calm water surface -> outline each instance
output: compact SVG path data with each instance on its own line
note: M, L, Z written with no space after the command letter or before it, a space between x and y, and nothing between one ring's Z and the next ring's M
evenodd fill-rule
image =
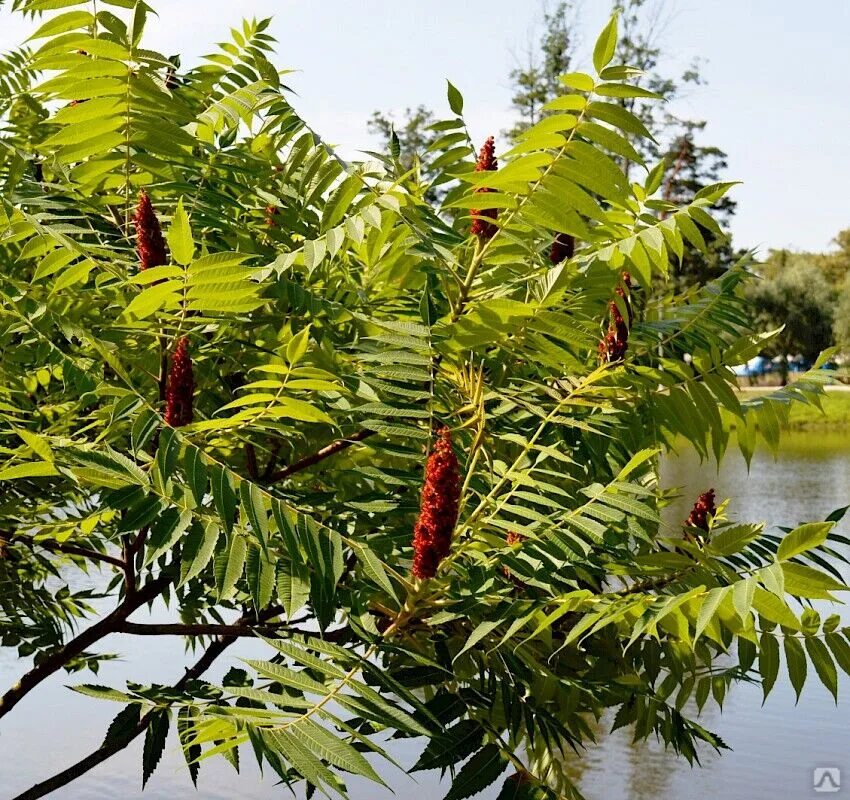
M734 749L718 756L707 750L701 758L706 769L692 768L655 744L632 746L627 730L606 735L602 727L600 741L572 771L588 800L655 800L659 798L752 800L816 798L812 785L812 770L820 765L844 768L844 786L836 797L850 796L850 680L842 674L837 707L816 678L806 685L800 707L795 709L792 687L781 680L763 708L758 686L736 686L727 697L722 714L713 706L707 706L700 722L717 733ZM88 681L121 687L126 679L172 684L188 660L178 639L116 636L108 643L123 659L103 665L99 677L58 676L25 700L3 722L0 738L0 798L5 800L94 750L119 706L70 693L65 685ZM730 456L719 472L688 453L668 460L663 471L664 486L681 486L687 499L713 485L721 498L730 497L730 517L784 524L821 519L838 507L850 503L850 433L788 434L777 462L768 453L757 453L749 474L742 459ZM173 733L164 758L143 795L140 786L141 740L53 797L69 800L176 800L180 798L262 800L293 795L269 776L258 775L251 754L245 751L241 778L221 759L203 762L197 793L192 787ZM418 773L418 783L396 771L388 780L398 796L443 797L448 787L438 785L438 774ZM244 640L208 676L217 681L235 656L260 656L265 648ZM370 783L349 781L353 800L379 800L393 796ZM0 651L0 686L16 680L21 669L11 653ZM414 762L422 745L406 743L393 753L405 766ZM686 516L686 501L670 511L672 520ZM169 620L168 611L157 609L153 618ZM497 790L478 796L490 800L498 794Z

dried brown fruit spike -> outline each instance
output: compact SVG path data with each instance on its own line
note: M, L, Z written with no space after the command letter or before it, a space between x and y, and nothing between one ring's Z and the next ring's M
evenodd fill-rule
M165 243L160 224L149 197L145 190L141 190L137 207L133 220L135 225L137 239L136 248L138 254L140 270L145 270L152 267L164 265L168 262Z
M171 361L166 390L166 403L165 422L172 427L179 427L189 424L193 421L193 405L194 383L192 362L188 350L188 337L182 337L178 342Z
M600 363L610 363L620 361L624 358L628 348L629 328L632 321L632 311L629 293L631 286L631 275L627 272L622 272L622 286L617 286L616 294L624 300L627 310L629 320L627 324L616 302L612 300L609 304L609 310L610 320L608 330L605 336L599 344L598 351Z
M414 528L413 545L414 550L413 575L419 579L428 579L435 575L440 562L448 555L458 514L460 491L460 477L458 460L453 448L451 432L445 426L437 434L438 438L427 460L421 498L420 515Z

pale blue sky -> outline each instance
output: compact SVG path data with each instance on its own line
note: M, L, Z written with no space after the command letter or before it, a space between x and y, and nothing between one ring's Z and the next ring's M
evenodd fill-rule
M693 91L679 106L684 114L709 120L705 140L729 152L729 177L745 181L734 193L740 208L732 230L740 246L824 249L838 230L850 226L850 156L846 151L850 128L850 0L667 0L668 17L664 37L674 69L700 55L708 85ZM227 28L245 15L274 16L272 32L278 40L278 65L301 70L289 80L299 95L294 101L299 110L327 140L340 144L346 153L374 146L364 124L373 109L398 109L421 102L445 111L445 77L450 78L466 96L466 115L478 139L506 127L511 117L507 74L534 34L534 25L540 14L540 0L321 0L152 0L160 15L150 23L149 45L168 53L182 51L190 60L209 49L209 43L225 38ZM607 15L609 0L583 0L581 20L582 60L587 64L594 37ZM30 24L0 10L0 50L16 45Z

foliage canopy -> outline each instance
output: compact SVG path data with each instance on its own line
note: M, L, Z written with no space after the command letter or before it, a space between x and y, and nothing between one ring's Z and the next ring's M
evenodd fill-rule
M285 781L344 797L346 773L380 779L386 736L421 738L424 751L413 769L452 770L449 800L460 800L501 779L508 797L580 797L563 768L562 753L592 743L590 720L610 710L641 739L654 733L690 761L702 743L725 746L693 718L690 702L722 701L731 684L760 676L766 695L777 680L782 648L795 686L802 686L807 659L834 694L837 668L850 669L848 633L801 604L845 588L835 575L835 517L776 535L756 524L732 522L705 500L688 531L661 518L666 496L658 484L659 455L685 440L705 458L720 458L730 442L718 408L738 418L738 444L749 458L759 434L775 447L791 401L818 402L820 372L750 403L738 402L731 368L763 349L766 337L746 332L745 262L698 289L647 304L647 291L689 247L705 247L701 229L723 237L710 212L732 185L711 185L681 207L659 197L663 167L646 164L630 138L653 135L617 98L654 99L630 66L615 64L617 16L604 30L593 52L594 72L562 75L563 91L493 169L476 169L458 90L449 87L450 116L439 122L434 182L442 192L412 191L397 152L373 161L345 163L293 111L272 59L268 21L245 21L219 49L189 70L144 46L146 3L16 1L35 18L32 42L0 76L0 349L0 638L34 665L2 698L1 717L57 670L96 669L111 632L182 635L203 652L174 686L78 687L78 691L123 705L98 752L19 797L44 797L144 733L143 780L151 777L174 722L194 780L205 757L236 758L242 744ZM411 569L424 466L441 427L441 480L430 456L426 497L456 490L439 508L452 540L432 579L414 579ZM269 655L231 671L223 685L204 683L203 672L238 636L263 636ZM153 599L167 599L180 621L152 627L129 617ZM166 258L150 260L159 246L147 210L132 220L143 189L165 229ZM71 590L70 573L100 567L103 589ZM551 243L560 234L578 242L571 256L553 265ZM93 621L93 595L109 597L114 610ZM470 222L487 212L486 234L470 235ZM628 179L618 157L634 165Z

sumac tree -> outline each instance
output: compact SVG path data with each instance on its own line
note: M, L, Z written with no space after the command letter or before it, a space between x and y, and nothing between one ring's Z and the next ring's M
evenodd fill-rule
M575 797L561 754L591 741L590 719L610 709L641 738L654 733L689 761L702 743L723 745L684 711L691 696L701 704L758 672L767 693L777 678L781 640L808 655L833 693L836 663L848 668L847 634L792 598L828 598L844 587L831 573L834 518L775 535L754 524L730 522L707 493L687 524L662 522L658 458L677 441L719 459L730 441L719 408L737 418L738 444L749 457L758 431L773 445L791 401L817 402L819 372L752 403L738 402L731 369L766 345L746 330L745 263L662 307L646 303L647 287L715 226L710 211L731 186L707 186L682 208L660 199L662 168L644 164L629 137L652 135L617 99L652 99L627 65L611 64L618 33L614 17L593 50L594 72L566 74L546 116L476 171L480 142L469 141L454 87L434 174L440 205L395 160L344 162L294 112L272 59L268 22L245 22L219 50L190 69L144 46L147 4L17 1L37 28L14 81L1 82L0 217L0 638L21 657L21 679L2 696L0 716L20 712L46 678L61 670L96 669L115 633L183 636L201 652L172 686L78 687L80 692L122 705L102 747L19 797L41 798L145 735L143 778L148 779L175 728L195 780L203 757L248 748L285 781L344 796L347 773L378 781L387 736L421 739L423 755L411 769L453 769L453 800L502 780L510 797ZM241 636L263 637L269 654L222 687L203 682L205 670ZM152 627L133 614L165 598L176 621ZM79 592L79 569L107 576ZM95 616L88 601L104 593L112 609ZM633 162L631 180L617 164L623 154Z

